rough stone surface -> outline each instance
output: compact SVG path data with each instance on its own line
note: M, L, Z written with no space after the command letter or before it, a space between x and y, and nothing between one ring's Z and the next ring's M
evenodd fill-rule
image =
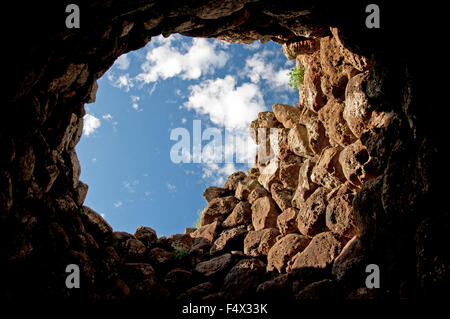
M223 227L228 228L232 228L241 225L246 225L251 223L252 219L252 214L251 205L249 202L245 201L240 201L235 207L232 212L226 219L223 223Z
M285 128L291 128L293 127L299 122L301 113L300 108L297 106L288 105L284 104L275 104L272 106L273 112L277 120L282 123Z
M318 160L311 173L311 181L319 185L321 185L331 190L342 184L346 180L339 162L338 160L341 149L340 147L331 147L324 150L321 154Z
M219 234L221 228L221 224L218 220L214 222L200 227L189 235L193 238L203 238L207 240L211 243L216 239Z
M328 192L326 188L320 186L304 203L299 210L297 217L297 226L300 232L305 235L312 237L320 232L324 231L325 225L325 218L327 206L326 198Z
M211 186L212 187L208 187L203 193L204 198L206 199L208 203L212 200L220 197L224 197L230 195L228 189L219 187Z
M270 197L263 197L256 200L252 205L252 223L255 230L258 230L266 228L275 228L277 225L278 212L273 201Z
M348 126L347 121L343 118L344 107L345 105L341 102L331 99L318 113L319 119L323 124L326 130L330 140L336 144L344 147L354 142L356 138Z
M345 281L347 285L354 284L352 285L357 285L364 281L366 276L365 267L368 265L367 254L360 239L358 237L354 236L343 248L341 252L335 260L333 264L332 271L333 276L337 281L341 282Z
M339 162L343 173L346 179L354 185L359 186L370 178L370 158L366 148L362 145L359 140L354 143L344 148L339 155ZM369 172L366 172L366 167L369 167Z
M194 270L202 275L207 278L212 277L226 271L230 267L232 260L232 255L228 253L223 255L222 255L201 263L197 264Z
M230 191L236 191L236 189L240 181L244 180L246 177L245 173L243 172L235 172L229 176L227 180L223 186L223 188L227 189Z
M258 187L260 187L260 185L257 180L254 179L249 177L245 177L242 181L239 181L236 189L235 196L237 198L240 200L247 200L249 195L252 191Z
M255 231L249 231L244 240L244 254L249 256L256 257L262 255L267 255L271 247L275 244L277 236L280 234L278 228L266 228L268 229L263 229Z
M214 241L210 250L210 254L212 255L223 252L227 251L236 250L242 250L243 243L243 239L247 233L247 229L241 226L239 227L233 228L223 231L215 241Z
M299 124L295 124L290 130L288 136L288 142L289 148L292 152L301 157L307 157L305 158L311 157L315 154L313 152L309 146L308 131L305 125Z
M297 222L298 210L292 207L287 209L282 213L278 216L277 221L278 228L280 232L283 236L288 234L291 233L295 233L299 231L298 229Z
M348 188L345 183L339 190L335 196L329 200L326 209L326 224L327 228L338 236L351 237L356 231L354 219L353 201L354 195Z
M367 85L368 71L358 74L350 79L345 91L345 105L343 113L343 117L346 121L350 129L355 136L359 138L366 129L371 117L371 113L373 108L370 104L367 96L365 92L365 86Z
M234 299L238 299L247 296L256 291L257 283L260 279L264 272L265 264L261 260L254 258L250 259L244 259L237 263L229 272L224 279L224 283L222 288L225 295L225 298L233 300Z
M279 183L275 183L271 185L271 194L273 199L282 212L283 211L291 207L292 196L292 192L289 189L283 188L283 185Z
M200 221L200 226L204 226L209 224L215 221L221 221L225 220L227 216L231 213L239 201L233 196L228 196L226 197L213 199L212 201L208 203L207 207L203 210Z
M301 158L289 152L281 152L279 158L280 161L279 166L280 167L279 174L279 178L284 188L290 190L295 191L298 185L298 177L301 164Z
M298 268L307 267L324 268L330 266L334 260L338 255L342 247L340 242L333 236L331 232L325 232L315 235L309 244L303 251L296 254L288 268L290 270Z
M292 257L306 248L310 241L307 237L299 234L289 234L284 237L275 243L269 251L268 256L267 270L270 271L276 270L281 273L285 269Z
M149 227L145 226L139 226L136 231L134 235L137 239L138 239L148 247L152 246L156 241L158 238L155 230Z

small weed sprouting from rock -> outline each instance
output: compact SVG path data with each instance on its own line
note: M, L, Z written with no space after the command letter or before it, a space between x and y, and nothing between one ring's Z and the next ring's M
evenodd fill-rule
M175 259L180 260L184 259L189 253L189 250L187 249L175 249L174 252Z
M298 69L297 67L292 68L289 74L290 74L289 86L296 90L298 90L301 85L303 85L304 79L304 67L301 63Z
M201 216L202 212L203 211L199 210L197 212L198 217L194 223L194 225L193 226L198 229L199 228L201 224L199 223L201 223L200 219L201 221Z

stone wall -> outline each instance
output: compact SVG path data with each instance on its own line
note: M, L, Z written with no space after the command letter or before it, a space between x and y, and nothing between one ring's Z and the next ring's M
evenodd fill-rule
M332 296L395 298L431 297L442 296L449 283L449 251L442 248L448 228L448 209L445 204L445 162L441 155L446 146L445 112L436 112L438 86L439 82L425 72L438 58L440 41L433 41L439 28L423 20L422 7L420 14L409 5L398 10L382 1L384 28L372 31L363 27L364 6L356 1L342 3L275 1L149 1L133 0L125 3L117 1L79 1L82 14L81 29L65 29L64 4L55 5L18 3L12 6L3 20L6 44L4 105L0 123L0 261L2 267L0 297L8 299L50 297L170 299L192 297L212 300L250 294L285 295L298 299ZM80 170L75 147L81 136L85 104L95 100L96 82L121 54L143 47L153 36L172 33L217 38L233 42L249 43L254 40L283 42L286 54L306 65L305 84L301 87L299 106L276 105L271 113L260 114L253 127L276 128L281 132L279 161L267 164L276 170L276 174L236 173L220 188L208 189L205 195L209 203L202 216L202 228L191 233L158 239L150 228L139 228L134 235L116 232L95 212L83 205L88 186L79 180ZM378 264L382 272L382 289L370 291L361 288L361 268L368 262ZM72 263L81 265L83 289L67 290L65 266ZM429 51L420 41L426 37L435 48ZM183 257L185 249L189 249L189 256Z

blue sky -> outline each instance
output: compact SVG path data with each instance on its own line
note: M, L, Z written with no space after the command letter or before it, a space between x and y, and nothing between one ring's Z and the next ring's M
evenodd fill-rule
M190 133L190 148L193 144L194 123L200 123L202 131L209 128L236 137L238 154L247 144L249 123L257 117L258 112L269 110L274 103L298 104L298 93L288 87L289 71L294 65L294 61L287 61L279 45L271 42L264 44L255 41L252 45L230 44L212 39L193 39L174 34L168 38L156 37L144 48L121 56L107 73L98 81L99 87L95 104L87 104L82 139L76 147L82 169L81 180L90 185L85 204L104 216L115 230L133 233L138 226L145 225L154 228L160 236L184 232L184 228L194 224L198 214L207 204L201 193L209 186L221 186L228 175L237 170L246 170L253 165L249 163L227 163L217 162L216 153L207 152L208 139L202 142L203 152L201 163L188 162L190 154L181 154L186 163L174 163L171 151L180 139L170 140L171 134L180 129ZM243 155L250 163L254 155L249 151ZM222 145L227 143L223 138Z

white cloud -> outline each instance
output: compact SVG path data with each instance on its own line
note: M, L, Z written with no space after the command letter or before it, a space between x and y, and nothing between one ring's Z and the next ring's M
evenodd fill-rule
M187 121L187 119L183 117L181 120L181 121L184 125Z
M116 60L114 65L119 69L122 70L126 70L129 68L130 64L130 59L129 59L127 54L123 54Z
M245 46L246 49L251 50L256 50L260 48L262 44L258 41L255 41L250 44Z
M176 47L171 45L175 38L170 37L167 41L158 40L157 43L162 43L162 45L153 48L147 53L146 60L141 67L143 72L138 75L136 79L145 83L156 82L159 78L164 79L179 76L183 79L198 79L202 74L211 73L214 69L223 67L226 63L229 57L224 51L215 49L219 46L216 42L212 42L205 39L198 38L192 39L192 45L186 47L187 52L183 53Z
M133 103L132 104L132 108L137 111L142 111L142 109L139 109L139 105L138 103L140 99L140 97L132 95L130 97Z
M95 132L95 130L99 128L101 124L99 119L94 116L90 114L86 114L83 118L84 123L83 130L83 134L86 136L88 136Z
M257 85L250 83L245 83L240 86L236 87L236 79L232 76L228 75L224 78L218 78L214 80L207 80L197 85L189 86L190 94L188 100L184 105L187 109L192 109L201 114L208 115L213 123L220 126L224 126L230 129L234 129L243 128L247 129L250 122L257 118L257 114L264 110L264 102L262 94Z
M120 75L120 76L116 78L116 76L111 72L112 73L108 73L107 78L112 86L122 89L124 89L126 93L127 92L133 87L134 87L134 80L128 73L126 74Z
M135 191L134 187L139 184L139 180L134 180L132 181L123 181L122 185L127 191L127 192L131 193L135 193Z
M106 120L110 120L114 117L112 115L108 113L108 114L103 115L102 118Z
M203 174L201 178L206 179L211 183L216 186L222 186L225 182L229 175L230 175L238 170L233 163L229 163L220 165L216 163L209 163L204 165L202 169Z
M261 81L265 81L271 88L276 89L283 89L288 90L289 77L289 73L290 69L286 69L280 68L276 71L274 64L270 63L268 58L271 54L265 50L264 52L255 54L246 60L246 65L242 73L244 75L248 77L254 83L258 83Z
M175 192L176 190L176 186L168 182L167 183L166 185L168 189L170 192Z
M114 207L117 208L123 205L123 202L121 201L117 201L113 203Z
M92 158L91 161L92 163L96 163L97 162L97 158Z

